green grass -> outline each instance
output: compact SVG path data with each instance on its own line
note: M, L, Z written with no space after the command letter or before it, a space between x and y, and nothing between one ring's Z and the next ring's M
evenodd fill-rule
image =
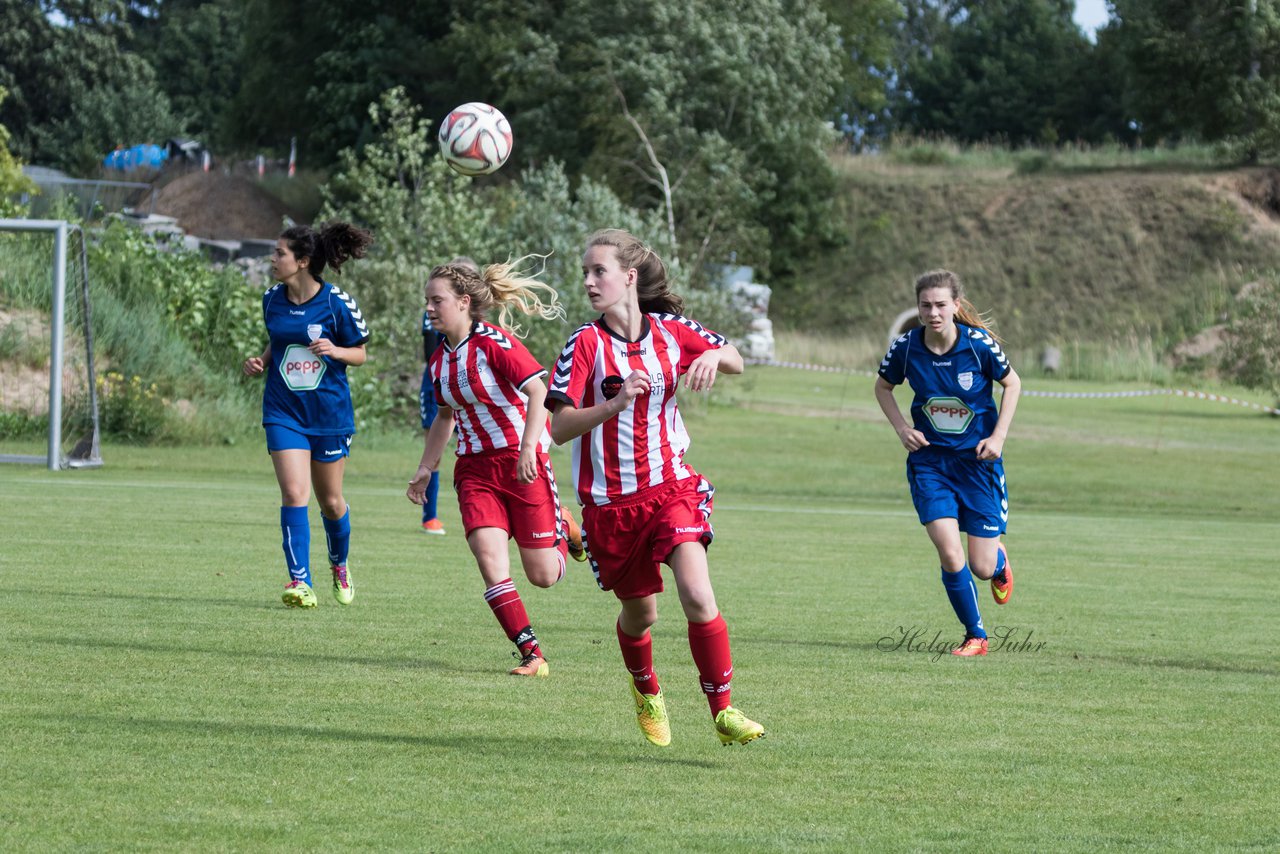
M104 469L53 474L37 467L0 467L6 512L0 607L8 664L1 700L0 850L56 849L769 850L1273 850L1279 845L1280 669L1274 660L1280 420L1223 404L1169 397L1072 400L1025 397L1006 450L1013 514L1008 541L1018 580L1013 604L999 610L984 597L985 619L1033 645L966 661L889 647L904 629L955 641L961 633L940 589L936 559L909 506L901 448L872 401L869 377L752 369L709 402L690 407L691 461L718 486L712 578L735 645L735 703L768 726L769 737L746 747L720 748L699 692L674 592L663 595L654 648L673 720L673 746L653 749L636 730L613 630L616 605L578 564L556 589L520 588L553 666L547 681L507 678L508 645L481 600L482 584L462 541L451 491L441 490L448 537L424 538L401 491L421 449L417 437L360 437L348 471L357 603L344 610L327 593L309 614L282 608L277 490L261 448L106 448ZM1038 381L1027 388L1091 392L1099 386ZM567 495L567 460L555 452Z

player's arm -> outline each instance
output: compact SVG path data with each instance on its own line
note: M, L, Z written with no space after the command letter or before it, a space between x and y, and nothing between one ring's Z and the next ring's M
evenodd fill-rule
M648 375L634 370L625 380L618 394L612 398L601 403L584 409L579 409L563 403L556 408L551 420L551 438L558 444L562 444L589 432L597 426L625 411L637 396L648 391L650 387Z
M520 390L527 395L526 410L526 419L521 440L516 475L518 482L525 484L533 483L536 479L538 472L536 457L543 430L547 422L546 396L547 386L540 376L535 376L526 382Z
M1021 390L1021 379L1011 367L1006 376L998 381L1003 387L1003 391L998 420L991 434L979 442L976 449L977 458L981 460L995 460L1002 456L1003 446L1013 419L1020 396Z
M714 384L716 374L737 375L744 371L744 362L741 355L732 344L726 343L719 347L707 350L694 359L685 375L685 385L689 390L697 392L710 390Z
M877 377L874 389L876 399L882 411L894 429L903 445L910 453L930 444L923 434L906 421L899 408L894 395L894 386L882 377Z
M271 357L271 349L269 341L261 355L257 357L250 357L246 359L242 365L243 373L247 376L253 377L262 374Z
M454 414L452 408L443 406L427 432L424 441L424 449L419 466L405 493L411 502L421 505L425 500L425 492L431 476L438 468L445 448L454 426Z

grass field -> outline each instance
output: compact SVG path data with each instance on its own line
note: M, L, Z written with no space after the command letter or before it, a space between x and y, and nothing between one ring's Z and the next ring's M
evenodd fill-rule
M0 625L9 664L1 693L0 850L349 849L588 851L932 850L1276 850L1280 845L1280 667L1276 663L1277 542L1280 538L1280 420L1222 404L1166 397L1095 400L1024 398L1006 453L1013 512L1008 542L1018 581L1013 603L999 610L984 597L984 618L1011 639L985 659L963 660L897 644L906 632L920 646L961 637L938 581L937 561L909 506L900 446L874 405L870 378L754 368L711 401L690 407L691 462L718 485L712 578L735 645L735 703L768 726L768 737L745 747L720 748L699 691L674 591L663 597L654 648L673 720L672 747L650 747L637 730L612 627L617 607L580 566L556 589L520 587L552 665L547 681L508 678L509 647L481 599L482 585L461 539L451 491L441 491L448 537L425 538L401 492L420 450L416 438L360 437L348 471L357 602L344 610L326 592L311 613L282 608L277 489L259 447L152 449L106 446L102 470L54 473L33 467L0 467L5 519L0 545ZM1060 392L1098 388L1055 383Z

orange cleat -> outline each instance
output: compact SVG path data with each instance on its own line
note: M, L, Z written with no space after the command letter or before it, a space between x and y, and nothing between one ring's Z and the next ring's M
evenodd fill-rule
M570 511L562 507L562 516L567 528L567 542L569 555L575 560L581 562L587 559L580 526Z
M510 671L510 675L537 677L547 677L549 673L549 665L540 655L531 653L522 658L519 665Z
M984 656L988 654L988 639L984 638L966 637L962 644L951 652L952 655L963 657Z

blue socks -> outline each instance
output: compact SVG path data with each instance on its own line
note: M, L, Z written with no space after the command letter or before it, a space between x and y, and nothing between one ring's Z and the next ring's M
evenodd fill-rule
M1003 583L1003 575L1006 562L1005 552L1003 548L997 548L996 568L992 579L999 583Z
M942 570L942 582L954 611L959 620L964 624L967 636L982 638L987 637L978 608L977 590L967 563L960 571L953 573Z
M422 521L425 522L438 517L437 505L439 482L439 472L435 470L432 474L426 489L425 494L426 501L423 506L423 512Z
M282 546L285 556L287 568L291 580L304 582L311 585L311 578L309 562L310 542L310 533L307 506L297 507L281 506L280 521L282 532Z
M350 536L350 514L348 506L342 517L334 521L322 515L322 520L326 535L329 562L335 566L341 566L346 565L348 557Z

